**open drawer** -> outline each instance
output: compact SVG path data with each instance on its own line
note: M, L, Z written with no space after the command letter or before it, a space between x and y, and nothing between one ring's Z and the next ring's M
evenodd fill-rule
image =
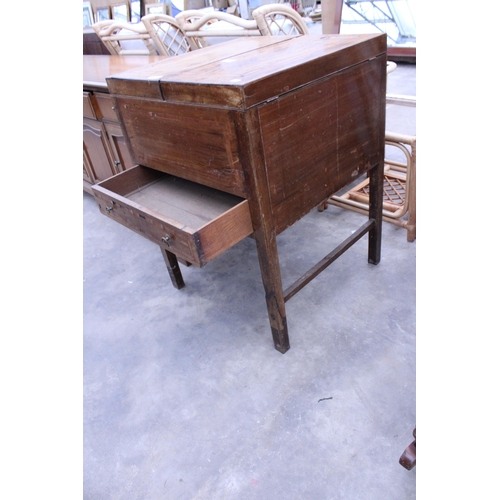
M164 248L178 257L199 267L203 266L246 237L253 233L253 229L247 200L143 166L138 165L91 187L102 213Z

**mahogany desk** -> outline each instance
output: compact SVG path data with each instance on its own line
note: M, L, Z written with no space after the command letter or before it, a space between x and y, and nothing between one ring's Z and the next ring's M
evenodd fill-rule
M184 286L177 259L201 267L247 236L255 238L275 349L283 353L290 348L286 318L285 303L348 248L368 232L368 261L376 265L380 260L385 116L386 68L386 35L308 35L295 37L250 37L178 56L108 78L107 83L131 153L138 166L99 183L93 190L102 212L158 244L162 249L174 286ZM370 177L370 207L368 220L352 235L285 291L282 287L276 236L308 213L331 195L365 173Z

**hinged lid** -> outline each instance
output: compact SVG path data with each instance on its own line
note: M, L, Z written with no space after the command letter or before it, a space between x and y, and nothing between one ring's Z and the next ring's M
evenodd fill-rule
M186 103L244 109L277 97L316 80L386 53L386 35L369 34L365 35L307 35L292 37L249 37L212 46L109 77L107 82L111 94L159 100L177 103Z

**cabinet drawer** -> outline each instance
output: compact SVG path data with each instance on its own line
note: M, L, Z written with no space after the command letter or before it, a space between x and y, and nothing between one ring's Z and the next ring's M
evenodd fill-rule
M187 261L199 267L203 266L246 237L252 234L253 229L247 200L143 166L136 166L102 182L92 187L96 199L102 213Z
M114 110L111 96L107 94L99 93L95 93L93 96L94 101L94 105L96 109L96 113L98 117L98 119L109 120L117 122L118 120L117 116Z
M97 118L95 113L89 92L83 92L83 117L94 119L96 119Z

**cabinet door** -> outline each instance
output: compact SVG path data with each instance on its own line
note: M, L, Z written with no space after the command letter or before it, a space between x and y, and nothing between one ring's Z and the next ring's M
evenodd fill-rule
M84 167L88 170L87 175L92 178L97 182L107 179L117 173L112 165L110 146L106 136L104 125L100 122L93 120L83 119L83 138L84 160Z
M93 174L90 160L87 153L85 146L85 142L84 144L83 151L83 179L90 184L94 184L95 183L95 179L93 178Z
M121 127L118 124L106 123L105 128L113 156L113 163L116 170L118 172L129 169L136 165L132 158L127 146Z

